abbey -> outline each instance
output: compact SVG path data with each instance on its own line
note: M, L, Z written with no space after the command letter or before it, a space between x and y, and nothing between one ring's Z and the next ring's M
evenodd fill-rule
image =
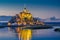
M44 23L38 20L35 20L35 19L29 11L29 9L28 11L25 7L23 10L23 11L18 14L15 15L17 16L13 16L11 20L10 19L9 24L12 23L17 23L19 25L23 24L24 25L29 25L27 24L32 25L39 24L44 25Z

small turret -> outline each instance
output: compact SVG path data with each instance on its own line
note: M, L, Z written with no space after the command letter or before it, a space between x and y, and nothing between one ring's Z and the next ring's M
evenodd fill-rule
M24 7L23 12L28 13L30 12L25 8Z

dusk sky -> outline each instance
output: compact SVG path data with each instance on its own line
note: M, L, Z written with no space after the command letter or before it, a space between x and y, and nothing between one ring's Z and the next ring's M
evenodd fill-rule
M17 14L23 10L24 6L24 4L26 4L26 8L30 11L30 14L31 12L34 17L47 18L54 16L57 16L55 17L60 18L60 0L0 0L0 15L13 15Z

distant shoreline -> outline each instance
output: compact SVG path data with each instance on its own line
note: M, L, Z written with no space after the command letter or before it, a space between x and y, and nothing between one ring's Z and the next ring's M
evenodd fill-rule
M60 22L44 22L45 24L53 26L60 26Z

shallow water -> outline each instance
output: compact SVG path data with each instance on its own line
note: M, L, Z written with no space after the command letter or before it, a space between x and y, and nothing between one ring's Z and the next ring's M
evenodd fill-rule
M42 29L36 30L32 30L32 39L30 40L60 40L60 32L56 32L53 30L57 27L60 27L60 26L54 26L54 28L52 29ZM3 28L1 29L0 30L0 40L18 40L17 33L16 33L13 31L8 30L8 28Z

